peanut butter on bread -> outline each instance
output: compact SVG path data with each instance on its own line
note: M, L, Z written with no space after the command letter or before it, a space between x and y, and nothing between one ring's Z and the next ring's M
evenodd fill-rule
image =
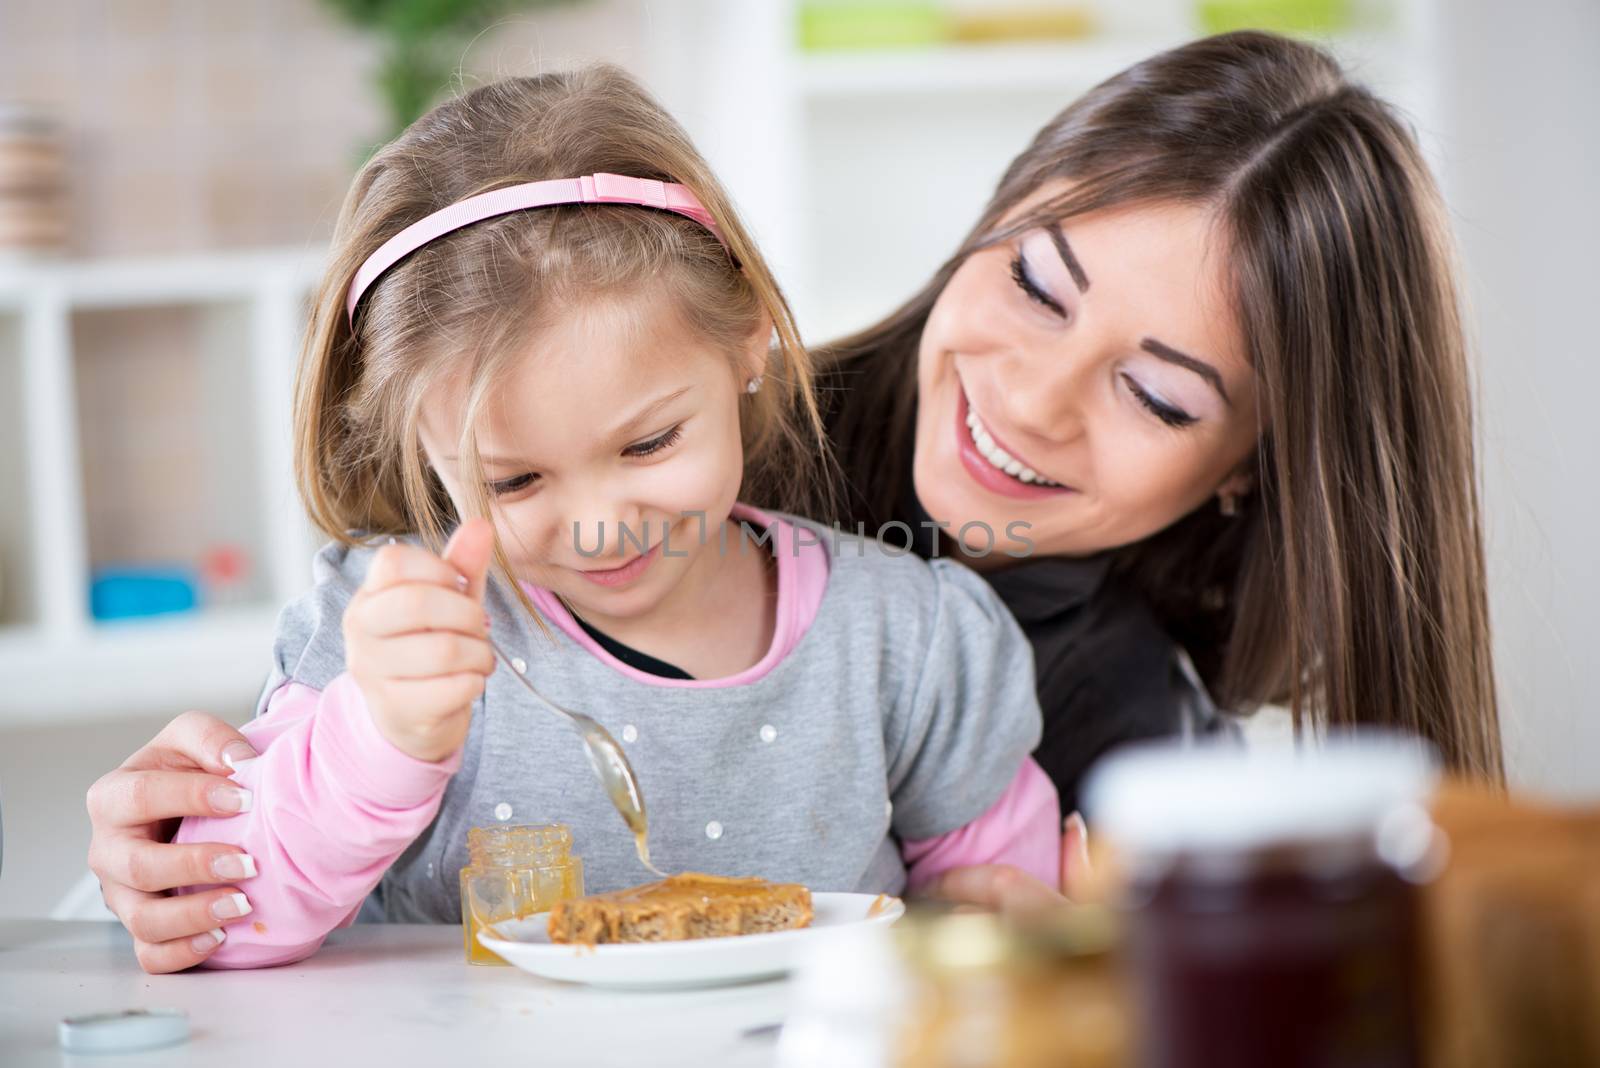
M589 944L676 941L781 931L809 926L814 916L810 890L798 884L775 884L759 878L733 878L687 872L637 887L558 902L551 911L547 926L552 943Z

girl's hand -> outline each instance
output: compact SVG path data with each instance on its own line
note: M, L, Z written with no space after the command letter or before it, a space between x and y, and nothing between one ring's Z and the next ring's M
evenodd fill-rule
M483 692L486 678L494 672L495 660L486 637L488 620L481 604L493 547L493 528L487 520L473 517L456 530L441 558L417 546L394 544L381 549L343 617L347 667L362 692L377 728L390 743L417 759L437 763L462 747L469 728L472 702Z
M1092 899L1092 872L1090 868L1086 826L1081 816L1075 812L1064 821L1061 856L1060 886L1055 888L1016 867L1002 864L978 865L954 868L939 875L924 891L924 895L941 900L1005 912L1022 912Z

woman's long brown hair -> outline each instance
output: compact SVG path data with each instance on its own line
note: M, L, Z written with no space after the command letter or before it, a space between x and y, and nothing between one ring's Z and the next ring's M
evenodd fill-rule
M1386 104L1346 79L1335 61L1313 45L1246 31L1205 39L1148 59L1098 86L1051 121L1009 168L970 236L921 292L887 320L825 350L832 436L848 477L847 521L879 525L897 516L911 468L917 353L924 322L945 284L968 254L1044 222L1131 203L1185 202L1214 210L1230 250L1234 299L1261 397L1256 489L1235 519L1206 506L1142 542L1114 549L1116 570L1145 595L1173 636L1190 651L1219 704L1245 712L1264 702L1286 702L1299 724L1396 726L1431 740L1454 771L1503 779L1476 479L1468 362L1446 214L1412 135ZM1046 183L1065 180L1068 192L1002 228L1000 222Z

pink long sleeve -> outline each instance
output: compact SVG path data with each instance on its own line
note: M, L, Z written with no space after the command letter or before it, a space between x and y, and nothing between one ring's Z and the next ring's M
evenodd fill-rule
M946 834L927 839L903 841L902 854L908 868L908 891L915 893L945 871L958 867L983 864L1008 864L1019 868L1054 887L1060 882L1062 831L1059 797L1053 783L1032 758L1027 758L999 800L973 822Z
M240 846L255 859L259 876L240 885L254 907L251 915L226 927L226 939L205 963L218 968L252 968L287 963L311 955L330 931L352 921L363 900L402 852L432 822L460 755L439 763L422 762L402 752L381 736L353 679L342 673L322 691L290 681L271 694L266 712L242 729L262 757L241 766L234 780L255 794L250 812L229 818L184 819L175 842L222 842Z

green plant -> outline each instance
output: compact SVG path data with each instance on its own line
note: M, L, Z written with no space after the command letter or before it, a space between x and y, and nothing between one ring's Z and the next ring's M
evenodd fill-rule
M425 111L448 85L467 45L498 18L517 10L575 3L581 0L322 0L326 6L350 24L384 38L384 51L377 73L377 87L387 108L390 125L389 137L398 133Z

